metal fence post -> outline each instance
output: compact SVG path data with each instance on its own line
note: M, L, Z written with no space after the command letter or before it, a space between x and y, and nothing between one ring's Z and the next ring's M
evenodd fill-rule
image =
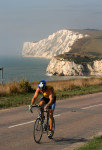
M0 68L1 72L1 81L3 85L3 68L4 67Z

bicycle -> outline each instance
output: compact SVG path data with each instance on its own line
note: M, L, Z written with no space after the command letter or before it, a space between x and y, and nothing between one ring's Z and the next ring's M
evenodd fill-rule
M33 136L36 143L40 143L41 139L42 139L42 135L43 133L47 133L48 135L49 128L50 130L49 119L49 109L47 110L43 110L43 112L46 112L46 117L43 119L41 116L41 110L42 112L41 107L42 106L36 105L31 106L34 108L40 108L40 113L36 120L34 124L34 127ZM52 137L54 135L55 127L55 120L53 116L53 124L52 129L53 133ZM32 110L31 112L33 112Z

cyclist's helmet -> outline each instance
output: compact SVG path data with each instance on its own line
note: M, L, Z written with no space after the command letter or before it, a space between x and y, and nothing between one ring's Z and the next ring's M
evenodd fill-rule
M45 90L46 84L45 80L41 80L38 85L38 88L41 90Z

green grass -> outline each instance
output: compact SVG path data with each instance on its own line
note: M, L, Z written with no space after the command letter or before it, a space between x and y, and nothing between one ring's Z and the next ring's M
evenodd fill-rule
M71 90L60 91L56 91L58 101L60 99L68 98L69 97L78 96L82 95L95 93L100 92L102 92L102 85L94 85L90 86L86 86L79 88L75 88Z
M64 54L61 54L55 57L58 59L58 58L63 58L64 60L66 60L66 61L72 61L73 62L74 61L76 64L85 64L85 63L87 64L87 63L93 63L93 61L95 61L95 60L102 60L102 56L101 57L99 53L94 53L94 52L92 53L91 51L90 54L89 53L87 54L82 55L81 53L79 58L78 56L76 57L75 53L73 53L74 56L69 55L69 56L66 56ZM97 55L97 56L94 56L94 55ZM89 55L89 56L88 56ZM93 55L93 56L92 55Z
M75 32L80 32L78 33L87 34L91 36L85 40L86 39L82 39L75 43L74 44L72 48L72 52L74 52L81 53L79 52L84 53L96 52L99 53L101 56L102 54L102 30L75 30Z
M30 104L32 98L34 94L34 93L31 92L31 93L13 94L14 95L4 96L0 97L0 109L8 108L12 107L16 107L24 105L26 105ZM101 92L102 92L102 85L93 85L89 86L86 86L79 88L80 87L69 90L62 90L64 91L60 90L61 91L57 90L56 92L57 100L59 100L75 96L83 95L92 93ZM39 98L38 99L39 101ZM37 102L38 104L38 101Z
M79 148L75 149L76 150L102 150L102 136L98 137L96 137L94 138L86 144Z
M68 55L64 54L62 54L55 56L59 59L62 58L66 61L73 61L77 64L93 63L93 61L98 60L102 60L102 30L90 30L86 29L88 30L74 30L72 31L78 32L82 34L86 35L86 34L90 36L83 38L80 39L75 41L73 45L71 46L71 50L69 51L69 55L67 54Z
M0 109L13 107L17 107L18 106L30 104L31 98L33 95L32 93L28 93L26 94L15 94L17 95L13 94L15 95L4 96L0 97Z

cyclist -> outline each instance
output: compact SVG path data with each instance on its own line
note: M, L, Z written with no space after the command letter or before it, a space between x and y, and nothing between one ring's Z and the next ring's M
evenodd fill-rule
M55 107L56 101L56 97L53 87L51 86L46 85L46 84L45 80L41 80L38 85L38 88L37 88L35 93L33 97L31 103L30 108L32 111L32 106L35 102L39 94L42 94L43 95L40 100L39 105L43 107L42 109L44 109L44 105L46 109L49 109L49 120L50 130L48 132L48 137L51 138L53 134L52 128L53 122L53 114ZM42 110L41 115L43 119L44 117L44 113Z

